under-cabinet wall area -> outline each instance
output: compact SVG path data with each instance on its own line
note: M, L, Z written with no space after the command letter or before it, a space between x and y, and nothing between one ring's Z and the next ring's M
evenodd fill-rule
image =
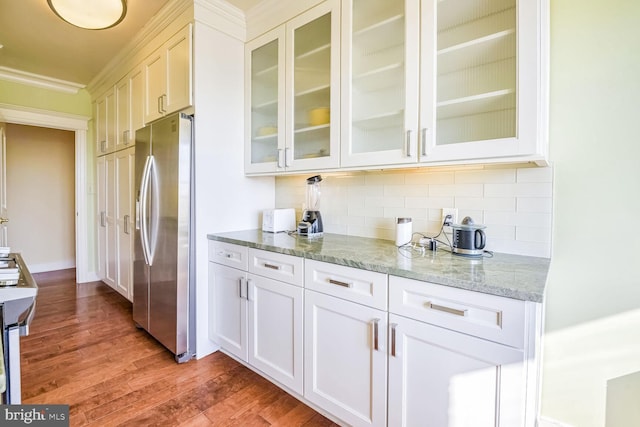
M441 208L457 208L459 222L468 215L477 223L486 225L487 249L493 251L532 256L549 257L551 249L552 197L553 167L529 167L525 165L511 166L477 166L428 169L415 169L367 172L353 172L322 175L320 209L322 213L325 232L391 240L395 240L395 217L412 217L413 231L434 235L441 229ZM299 220L305 200L305 179L309 175L276 176L276 208L295 208Z

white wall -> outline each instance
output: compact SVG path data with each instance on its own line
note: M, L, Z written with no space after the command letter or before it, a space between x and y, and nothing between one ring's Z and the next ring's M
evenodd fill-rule
M395 217L412 217L413 231L433 235L437 234L442 224L441 208L458 208L458 221L470 215L476 223L486 225L487 249L493 251L543 257L549 257L551 245L552 169L522 166L482 166L412 169L381 172L356 172L336 174L323 174L321 202L321 210L325 232L395 240ZM305 178L314 174L310 173L305 175L278 177L276 181L276 207L293 207L297 209L297 219L301 217L305 196Z
M31 272L51 271L75 266L75 138L74 132L13 124L8 124L6 128L7 132L7 201L10 221L8 231L8 241L13 251L21 252Z
M640 113L640 2L636 0L586 1L578 0L551 0L551 42L550 135L551 157L554 164L554 221L551 271L548 283L542 402L542 415L570 425L585 427L605 425L607 380L640 371L640 274L638 270L640 243L635 225L640 211L640 138L638 128ZM636 406L640 396L635 396Z

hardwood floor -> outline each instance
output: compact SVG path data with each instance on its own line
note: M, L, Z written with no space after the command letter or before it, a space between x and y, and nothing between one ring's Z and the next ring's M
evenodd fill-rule
M34 274L39 287L36 314L31 326L30 335L21 339L22 388L23 404L70 404L70 426L77 426L208 426L336 426L332 422L231 358L219 352L198 360L177 364L170 353L145 332L136 328L131 318L131 303L101 282L75 285L75 270L65 270L57 272Z

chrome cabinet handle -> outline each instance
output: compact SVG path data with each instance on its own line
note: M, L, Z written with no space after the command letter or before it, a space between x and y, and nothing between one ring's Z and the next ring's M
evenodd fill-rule
M389 326L391 326L391 356L396 357L396 330L397 324L393 323Z
M466 316L468 310L466 309L462 310L436 304L430 303L432 302L427 302L426 304L427 308L448 313L459 316Z
M106 150L106 140L102 140L101 143L101 152L105 152Z
M349 283L336 280L332 279L328 279L328 282L332 284L344 287L351 288L353 287L353 283Z
M244 278L240 277L238 281L238 292L239 298L243 299L244 298L243 293L243 286Z
M266 263L263 263L264 267L267 268L275 270L280 270L282 266L270 264Z
M411 150L411 130L407 130L406 133L406 157L412 157Z
M125 130L124 132L123 130L123 143L126 145L128 145L130 141L129 140L129 136L130 132L129 130Z
M374 319L373 322L373 332L374 338L373 336L374 346L374 350L378 351L379 349L379 323L380 319Z
M124 220L123 218L124 224L123 230L126 235L130 234L129 225L130 217L127 213L127 215L124 215Z
M283 149L278 149L277 158L277 168L282 168L283 166L282 158L283 156Z
M423 128L421 132L421 155L425 157L427 156L427 149L426 151L427 145L426 136L428 129L429 128Z
M252 299L250 296L250 292L252 279L247 279L245 283L245 298L247 301L251 301Z
M101 211L100 214L100 224L102 227L106 227L106 215L104 211Z
M289 160L289 156L290 148L288 147L287 146L284 150L284 161L285 167L289 167L291 166Z

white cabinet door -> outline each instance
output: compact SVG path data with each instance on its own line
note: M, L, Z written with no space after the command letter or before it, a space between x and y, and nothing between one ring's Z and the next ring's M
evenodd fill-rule
M129 77L125 77L116 84L116 125L115 150L117 151L126 148L131 142L131 97Z
M525 363L523 351L425 323L390 314L389 319L389 426L465 427L524 426L525 379Z
M420 0L395 1L379 0L360 1L356 0L342 0L342 104L341 163L343 167L417 163L418 157L418 133Z
M135 144L135 131L145 126L145 116L144 112L145 100L145 94L144 73L142 67L137 67L131 74L129 79L131 103L130 102L131 124L130 144Z
M116 152L117 206L116 226L117 230L117 275L116 290L132 302L133 300L133 252L133 198L135 174L135 146L130 148Z
M305 290L305 374L304 397L321 408L329 412L351 426L386 426L386 402L387 374L386 370L387 316L386 312L313 291Z
M544 84L546 48L543 33L543 19L547 14L546 7L538 0L529 1L507 0L492 1L472 0L464 3L464 8L455 0L422 0L421 15L421 125L423 135L421 161L429 162L523 156L542 159L545 149L545 95Z
M145 122L147 123L165 115L192 105L192 34L191 23L182 30L176 34L151 55L147 59L144 64L146 89L145 94Z
M166 82L166 57L161 49L152 54L144 63L145 77L145 123L151 122L159 118L164 114L162 104L164 101Z
M249 173L272 172L284 167L284 159L280 153L284 153L285 145L285 29L283 25L247 43L245 50L245 80L246 84L245 99L245 172Z
M96 153L98 156L115 151L115 135L116 119L115 115L116 109L116 98L114 89L113 88L96 100L95 105L96 129Z
M248 360L250 364L293 391L301 395L303 391L303 288L252 274L248 274L249 326L249 355Z
M117 278L117 256L116 246L117 242L116 233L116 182L115 175L116 171L115 160L115 156L113 153L97 158L97 165L98 232L98 273L100 278L111 287L115 287Z
M106 219L106 192L107 188L106 179L106 156L101 156L97 158L96 167L96 175L97 181L96 186L97 208L97 215L96 219L97 223L97 273L99 279L104 280L106 275L106 253L107 245L106 240L107 236Z
M210 339L219 344L223 350L232 354L244 361L247 361L248 352L247 339L247 302L246 298L247 292L246 285L247 273L233 268L209 262L209 296L210 316L209 323Z
M166 80L165 101L163 106L166 114L177 111L192 105L192 28L190 24L171 38L165 45L164 49L166 57Z

